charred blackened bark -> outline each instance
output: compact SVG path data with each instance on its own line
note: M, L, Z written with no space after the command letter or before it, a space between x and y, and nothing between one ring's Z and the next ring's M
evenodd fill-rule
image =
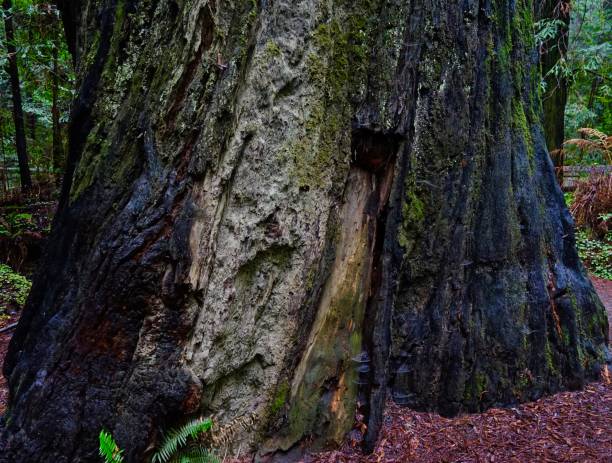
M111 431L131 462L141 461L164 429L197 414L212 416L219 426L245 417L253 424L234 436L231 445L269 460L292 460L309 447L335 445L353 427L356 411L367 425L366 449L375 442L388 389L398 403L450 414L533 398L596 377L605 352L606 317L574 250L572 225L554 176L539 125L537 55L532 38L530 2L379 1L169 2L107 1L64 4L63 11L76 25L73 37L80 87L70 130L70 153L61 206L46 257L10 349L4 370L10 381L10 406L2 438L2 462L97 461L96 437L101 427Z
M435 409L445 414L481 410L489 406L531 399L558 389L580 387L588 378L596 378L605 356L605 313L575 253L573 224L565 207L547 153L539 122L537 91L539 75L530 27L532 12L531 2L499 2L426 6L423 42L417 68L418 80L415 104L414 134L409 143L401 227L397 238L404 251L394 301L389 363L392 395L397 402L419 409Z

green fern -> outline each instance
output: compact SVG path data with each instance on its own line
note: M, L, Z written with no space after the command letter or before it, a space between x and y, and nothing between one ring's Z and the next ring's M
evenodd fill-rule
M178 452L180 453L172 459L170 463L220 463L219 458L211 452L200 446L194 446Z
M104 430L101 430L99 436L99 452L101 456L105 459L105 463L123 463L124 459L122 454L123 450L119 448L112 435Z
M203 461L207 463L211 463L212 460L184 460L180 458L188 452L181 452L179 455L179 449L185 447L189 438L194 439L199 435L212 429L212 420L208 418L198 418L188 423L177 429L170 431L162 443L160 448L153 457L152 463L165 463L169 462L174 458L179 458L177 461L181 463L193 461L197 463Z

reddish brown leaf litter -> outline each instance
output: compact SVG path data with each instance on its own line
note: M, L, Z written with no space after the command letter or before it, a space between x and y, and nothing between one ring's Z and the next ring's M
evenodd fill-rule
M448 419L432 413L419 413L390 404L387 408L385 422L377 448L372 455L363 456L347 442L341 450L312 455L303 460L310 463L379 462L487 462L612 462L612 385L607 381L588 385L584 391L560 393L534 402L507 409L492 409L484 413Z

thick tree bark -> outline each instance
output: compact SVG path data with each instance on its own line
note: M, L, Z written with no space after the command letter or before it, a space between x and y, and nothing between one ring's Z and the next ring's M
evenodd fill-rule
M4 369L10 383L10 405L1 447L6 462L97 461L96 435L102 427L112 431L131 462L139 462L160 431L195 414L211 415L219 425L249 415L256 424L236 435L231 444L271 460L294 460L305 448L337 444L351 427L358 406L368 422L367 449L375 442L387 391L401 404L450 414L531 399L596 378L605 359L606 315L576 255L572 222L554 177L541 128L537 92L539 69L532 35L531 2L398 0L374 1L159 2L108 0L65 5L71 18L80 88L72 117L67 174L59 212L45 260L13 340Z
M11 88L13 110L13 115L15 130L15 142L19 168L21 185L22 189L26 190L32 187L32 183L28 160L25 130L24 116L22 106L19 72L17 64L17 54L14 39L14 27L11 9L12 5L12 0L3 0L5 34L7 53L7 72L9 76Z
M540 52L541 72L546 86L542 97L543 119L543 126L546 143L555 167L559 183L563 184L563 143L565 139L564 128L565 109L568 95L568 84L566 76L549 74L550 70L567 54L569 39L570 11L570 2L566 0L538 0L538 19L560 20L566 26L557 28L556 36L542 44Z

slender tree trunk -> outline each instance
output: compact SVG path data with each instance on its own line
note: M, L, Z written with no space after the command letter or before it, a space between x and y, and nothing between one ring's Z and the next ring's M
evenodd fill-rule
M37 141L36 140L36 131L37 119L36 114L32 113L26 113L30 132L30 137L33 142Z
M2 184L2 190L3 194L6 194L10 187L8 171L6 159L5 138L5 120L3 116L4 115L0 115L0 144L2 155L2 161L3 163L1 180Z
M251 422L234 434L229 445L274 461L296 460L305 449L339 444L360 411L367 423L366 450L375 442L387 393L400 404L451 414L532 399L597 378L604 359L608 321L575 251L573 225L554 175L540 122L538 54L532 38L532 2L502 0L474 2L404 0L220 2L195 0L180 3L111 0L63 4L63 17L75 54L80 90L72 113L66 179L48 251L3 366L10 383L9 411L0 447L5 462L98 461L96 437L101 427L110 430L125 449L127 461L139 463L163 430L196 415L213 416L216 424Z
M12 94L13 114L15 129L15 141L20 173L21 187L25 190L31 188L32 184L28 161L25 132L24 116L22 106L19 73L17 63L17 55L14 40L14 29L11 9L12 5L11 0L4 0L3 5L5 16L4 20L6 44L8 56L7 72L9 76Z
M60 112L58 104L59 77L58 54L58 49L57 45L54 45L52 53L52 58L53 62L51 83L52 97L52 106L51 110L52 118L52 170L56 173L60 172L63 165L64 156L60 120ZM56 32L56 41L58 33Z
M546 87L542 96L543 118L544 133L548 149L556 169L558 181L562 186L563 180L563 143L565 139L564 128L565 109L568 95L568 85L567 78L563 75L555 75L550 73L551 69L566 55L568 49L570 17L570 0L537 0L539 5L538 14L538 19L548 19L560 21L565 25L557 28L557 35L542 44L540 52L541 70Z
M587 104L587 109L592 110L598 90L600 86L603 82L603 79L599 76L594 76L593 81L592 79L591 89L589 94L589 98Z

